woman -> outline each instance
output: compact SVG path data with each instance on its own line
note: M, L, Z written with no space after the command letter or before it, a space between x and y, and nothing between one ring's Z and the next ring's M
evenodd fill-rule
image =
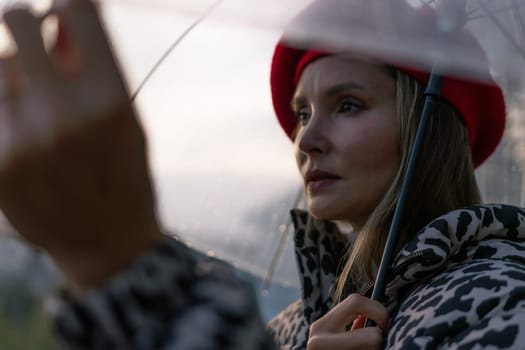
M350 349L373 348L404 349L463 348L522 348L524 343L525 299L525 235L524 210L504 205L479 205L481 199L474 175L474 167L482 163L496 147L502 135L505 111L501 90L495 85L445 77L443 98L432 112L416 174L409 192L407 207L383 305L368 299L379 263L407 164L407 160L423 105L425 83L429 74L410 68L350 49L332 52L316 48L323 45L299 46L285 35L275 50L272 66L272 93L277 116L284 129L294 142L297 162L304 181L308 212L294 211L296 253L303 287L303 299L291 305L269 323L269 329L282 349ZM327 25L326 31L353 34L348 28L352 15L354 20L372 7L386 5L380 1L325 1L316 2L295 20L315 27L316 21ZM412 29L428 27L434 21L430 13L422 14L412 10ZM344 221L352 225L353 233L344 236L330 220ZM377 327L361 329L364 317L376 321ZM478 46L471 37L471 47ZM467 39L467 33L457 35ZM296 30L293 22L290 31Z

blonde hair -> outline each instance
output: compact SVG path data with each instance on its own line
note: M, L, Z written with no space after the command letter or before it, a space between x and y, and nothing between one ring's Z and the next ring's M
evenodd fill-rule
M399 235L398 252L415 233L433 219L449 211L480 202L481 198L475 177L467 130L455 109L448 103L440 101L435 106L428 122L424 144L419 156L415 173L408 193L406 208ZM365 285L374 280L374 265L378 267L401 188L403 177L406 171L410 149L414 141L417 127L424 101L424 87L418 81L397 69L393 73L396 80L396 117L399 127L401 158L400 168L390 187L380 202L373 211L360 231L356 240L349 250L336 287L335 302L342 300L348 293L345 287L351 284Z

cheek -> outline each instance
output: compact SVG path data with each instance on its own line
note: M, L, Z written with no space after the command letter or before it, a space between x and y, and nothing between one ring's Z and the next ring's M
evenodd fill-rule
M344 140L342 150L349 165L353 164L360 167L365 171L377 171L383 168L390 168L395 167L396 171L400 161L400 152L398 136L395 127L378 127L374 125L366 125L348 132Z

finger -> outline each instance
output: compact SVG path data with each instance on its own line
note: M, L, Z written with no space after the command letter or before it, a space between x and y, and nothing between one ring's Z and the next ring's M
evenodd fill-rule
M376 327L367 327L369 328L364 328L351 332L334 333L315 335L310 337L307 344L307 350L327 350L325 349L336 350L369 349L382 349L384 338L382 331Z
M16 67L13 57L8 57L4 58L0 58L0 168L4 165L10 150L14 138L16 118L15 117L13 107L17 98L16 89L16 85L14 79L14 74Z
M16 117L17 107L25 92L29 83L27 75L23 70L18 56L12 56L6 57L0 57L0 105L2 106L1 117L4 119L19 119Z
M352 294L340 303L336 305L333 309L322 318L314 323L312 326L320 327L319 329L325 330L331 332L340 332L346 330L348 324L350 324L360 315L375 321L380 328L386 331L388 326L388 313L386 309L382 304L378 302L357 294Z
M81 71L81 60L79 56L79 52L73 46L66 30L62 19L58 18L57 25L57 35L55 44L51 51L51 55L60 62L61 71L63 72L66 77L72 78L77 76Z
M2 57L0 60L0 101L4 102L14 96L21 86L21 82L16 79L20 76L19 70L13 57Z
M105 34L95 5L90 0L66 0L66 4L57 11L63 32L63 39L70 42L65 45L72 47L74 53L70 56L78 62L79 74L82 79L82 84L73 87L73 94L79 98L75 102L79 110L84 110L84 115L95 114L99 111L110 108L108 103L114 106L129 102L129 98L127 89ZM89 93L89 99L83 98Z
M49 83L54 77L54 70L49 57L45 49L44 43L41 32L41 19L36 17L26 8L18 8L7 11L4 15L4 19L13 37L18 49L18 57L28 77L32 83Z
M88 0L68 0L63 8L60 10L59 15L63 26L63 30L67 32L66 37L71 40L71 44L78 52L77 56L81 61L82 70L88 75L105 76L108 74L113 74L116 70L116 66L112 51L102 25L98 11L94 4Z

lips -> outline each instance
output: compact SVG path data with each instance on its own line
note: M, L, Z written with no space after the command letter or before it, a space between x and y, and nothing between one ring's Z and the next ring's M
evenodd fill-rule
M315 169L311 169L306 174L305 180L308 190L319 190L327 187L333 184L338 180L342 178L331 173Z
M320 170L309 170L306 175L305 179L307 183L310 182L314 181L329 180L333 180L340 179L340 177L336 175Z

